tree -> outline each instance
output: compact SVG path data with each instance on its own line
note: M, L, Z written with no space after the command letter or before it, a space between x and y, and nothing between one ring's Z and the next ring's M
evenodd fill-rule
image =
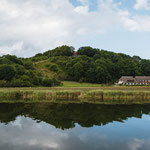
M145 59L141 60L140 64L139 62L139 67L140 67L142 71L142 75L149 76L150 76L150 60L143 60Z
M74 47L70 46L63 45L65 46L58 47L53 50L53 56L73 56L74 52Z
M84 74L83 69L83 65L82 64L78 62L79 63L74 64L73 68L74 72L74 78L77 82L78 81L83 77L83 72Z
M15 68L17 76L18 75L24 75L25 73L25 68L24 67L20 65L16 65Z
M50 64L48 67L48 69L52 71L57 72L60 70L58 66L59 65L54 64Z
M133 56L133 58L135 61L140 62L142 59L138 56Z
M34 69L33 64L31 61L27 61L25 62L24 63L24 67L27 69L32 69L30 70Z
M95 54L99 54L100 50L99 52L99 49L97 49L90 47L83 47L79 48L79 50L77 52L78 55L85 55L89 57L93 57Z
M5 58L6 58L14 63L21 65L23 65L23 62L18 58L14 55L6 55Z
M0 66L0 80L5 80L10 81L14 78L12 77L15 77L16 73L14 67L13 67L9 65L4 65Z
M96 77L95 78L97 79L97 83L109 83L111 81L111 77L109 73L105 67L99 66L97 67L96 68Z

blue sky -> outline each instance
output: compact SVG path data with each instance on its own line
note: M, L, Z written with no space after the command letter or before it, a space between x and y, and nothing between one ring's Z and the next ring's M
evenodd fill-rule
M143 58L150 59L150 43L149 45L150 37L150 0L54 0L28 0L24 1L16 0L1 0L0 3L0 55L8 54L14 54L18 56L25 57L32 56L37 53L41 53L47 50L52 49L58 46L64 45L69 45L74 46L76 50L82 46L90 46L98 48L112 51L120 53L124 53L132 56L137 55Z
M93 0L89 1L89 11L96 11L97 7L97 0ZM82 6L80 5L84 6L83 5L82 1L74 0L70 0L70 1L73 5L77 7L78 6Z
M84 41L85 43L85 45L90 45L104 49L109 50L116 52L122 52L133 56L134 55L138 55L144 58L146 58L150 59L150 50L149 41L150 43L150 32L144 31L131 31L125 30L121 29L123 30L111 31L106 33L101 36L102 35L97 36L92 39L93 42L91 44L91 39L88 41ZM130 12L131 14L131 16L138 15L146 15L144 16L150 15L150 9L147 9L149 10L143 8L141 9L135 9L134 7L137 1L135 0L114 0L114 2L119 3L119 8L122 10L126 10ZM97 0L91 0L89 4L89 11L96 11L97 9ZM74 6L78 6L83 4L77 0L70 0L70 1ZM147 5L150 3L150 1L148 2L147 0Z

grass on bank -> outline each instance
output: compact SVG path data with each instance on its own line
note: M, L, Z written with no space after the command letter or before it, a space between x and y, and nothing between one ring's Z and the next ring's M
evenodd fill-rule
M119 104L126 103L150 103L150 91L127 91L115 90L117 91L109 90L101 90L97 89L99 90L80 91L82 90L50 90L19 90L21 91L15 90L0 90L0 102L6 101L10 102L15 101L30 101L35 102L39 101L55 102L61 102L65 101L72 102L70 101L79 102L101 103L105 103L116 104L121 103Z

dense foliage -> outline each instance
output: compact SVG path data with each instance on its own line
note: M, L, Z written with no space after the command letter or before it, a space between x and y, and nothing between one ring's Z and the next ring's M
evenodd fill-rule
M120 53L109 52L109 51L97 49L90 47L81 47L77 52L77 56L73 56L73 51L71 56L67 53L69 48L70 48L70 52L73 48L72 47L62 46L53 50L45 52L41 57L45 56L46 53L49 59L49 64L47 64L47 66L51 71L58 72L58 76L59 76L61 71L63 72L65 76L61 76L60 80L61 79L65 80L69 80L81 82L100 83L113 83L117 81L121 76L149 76L150 74L150 60L141 59L140 57L136 56L131 57L131 56ZM65 55L63 56L60 50L61 48ZM54 52L59 48L59 52L57 50L57 56ZM68 47L65 50L64 47Z
M90 47L82 47L77 50L77 56L74 56L74 49L72 46L68 46L64 45L65 46L58 47L52 50L47 51L43 53L38 54L33 57L25 59L21 58L17 58L16 56L7 55L0 57L0 86L53 86L61 84L57 79L64 80L76 81L80 82L101 83L113 83L117 81L121 76L150 76L150 60L142 59L140 57L136 56L131 57L131 56L120 53L116 53L104 50L97 49ZM45 67L44 65L45 71L43 74L43 68L36 68L36 65L46 62ZM53 72L53 78L49 78L49 74Z
M0 58L0 87L23 87L40 86L56 86L61 84L62 83L58 80L54 78L49 78L43 75L40 71L36 70L36 69L32 61L28 59L24 59L18 58L15 56L10 55L6 55L1 57ZM48 83L45 83L46 82Z

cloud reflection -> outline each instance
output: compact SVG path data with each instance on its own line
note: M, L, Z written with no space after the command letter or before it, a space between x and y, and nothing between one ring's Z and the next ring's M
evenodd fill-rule
M43 122L38 123L30 118L27 118L19 116L21 117L17 117L16 121L10 123L6 125L2 124L0 124L0 150L101 150L99 149L106 150L149 150L150 142L150 140L138 139L133 138L133 139L122 141L119 139L113 139L99 131L97 133L96 130L91 130L94 128L83 128L79 126L77 126L73 129L71 129L63 131Z

